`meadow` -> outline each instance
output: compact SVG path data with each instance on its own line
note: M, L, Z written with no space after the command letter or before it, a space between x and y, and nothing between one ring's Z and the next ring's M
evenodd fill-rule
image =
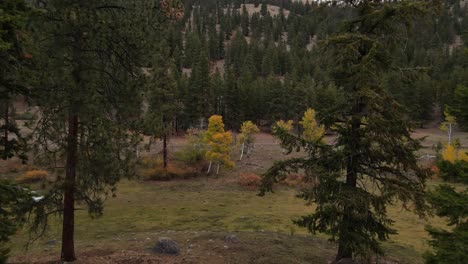
M77 253L81 263L122 263L135 260L129 263L326 263L333 258L336 246L328 241L324 234L309 234L306 229L294 225L291 220L314 210L314 205L307 206L304 201L295 197L297 191L292 187L278 186L275 192L262 197L258 196L258 191L246 189L238 184L239 175L246 172L260 174L270 166L274 160L285 158L282 150L270 135L262 134L257 136L257 142L253 153L249 158L237 163L233 170L222 169L220 175L203 176L191 179L162 182L142 179L125 180L118 184L117 197L109 197L105 203L104 215L96 219L90 219L86 211L79 210L75 219ZM444 228L445 224L443 219L430 216L422 219L410 212L404 210L398 203L389 207L389 215L395 222L394 227L399 233L383 244L387 254L383 263L422 263L422 254L429 249L427 243L428 236L424 229L427 224ZM24 246L28 238L27 233L23 231L13 238L12 248L13 254L12 263L53 263L59 257L61 224L55 219L45 236L25 251ZM159 237L169 237L177 241L182 247L182 255L175 257L153 255L150 250ZM429 142L437 141L444 134L431 130L419 130L418 135L429 136ZM9 167L15 169L9 174L12 178L19 176L25 168L13 166L14 161L10 161ZM183 139L177 138L171 141L170 150L177 151L184 143ZM239 243L230 243L223 238L232 234L239 238ZM467 134L457 134L465 147ZM428 188L440 183L437 179L429 180ZM422 153L431 153L431 148L427 144ZM158 152L157 148L147 155L154 156Z

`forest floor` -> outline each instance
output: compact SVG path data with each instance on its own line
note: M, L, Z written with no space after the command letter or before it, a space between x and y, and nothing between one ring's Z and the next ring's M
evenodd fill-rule
M261 174L276 160L286 158L281 149L270 135L261 134L257 136L256 147L249 158L237 163L233 170L223 169L219 176L204 176L194 179L165 182L153 182L142 180L124 180L118 185L117 196L106 200L104 215L96 219L90 219L85 211L77 211L76 222L76 243L78 263L278 263L327 263L332 259L336 249L333 243L328 242L326 236L320 234L310 235L305 229L295 226L291 220L313 211L315 206L307 206L303 200L295 198L296 189L279 186L274 193L259 198L256 191L247 190L238 185L238 178L241 173L249 172ZM394 227L399 233L383 244L387 254L384 263L422 263L422 254L429 249L427 243L428 236L423 228L428 224L444 228L444 220L436 217L421 218L402 209L400 204L389 206L388 214L395 222ZM13 238L11 263L58 263L60 248L60 233L61 227L58 220L53 220L46 236L36 242L26 252L23 247L28 239L26 232L21 232ZM181 245L181 254L177 256L165 256L152 253L151 249L160 237L169 237ZM416 130L415 137L428 136L422 154L433 153L431 146L445 137L444 133L434 129ZM22 167L16 160L0 163L0 175L19 176L28 167ZM174 138L171 142L170 150L176 151L185 141L180 138ZM454 137L459 137L464 147L468 147L468 133L457 133ZM231 243L223 238L229 235L235 235L239 238L239 243ZM438 180L430 180L429 187L438 184Z

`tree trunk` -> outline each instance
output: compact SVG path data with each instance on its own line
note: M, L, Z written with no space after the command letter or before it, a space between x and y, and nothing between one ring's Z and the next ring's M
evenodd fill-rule
M209 175L210 171L211 171L212 161L210 161L209 166L207 171L207 175Z
M219 174L220 164L221 163L217 163L217 168L216 175L218 175Z
M451 145L452 133L452 123L449 123L448 136L448 145Z
M348 147L349 151L346 163L346 185L351 189L356 188L357 184L357 177L358 155L352 155L359 150L359 136L360 118L353 118L352 123L352 129L349 140ZM344 214L340 229L339 237L338 242L338 250L336 258L336 261L346 258L353 258L353 253L352 249L347 246L351 243L349 233L352 232L353 227L352 224L352 216L354 208L345 205L344 210Z
M63 219L62 240L61 259L68 262L76 260L74 245L74 212L75 210L74 205L75 199L74 195L75 191L76 171L77 155L78 131L78 117L76 113L69 113L68 128L67 150L66 171L64 189L64 196Z
M5 103L5 107L4 122L4 151L5 157L3 158L7 159L9 150L8 145L9 127L9 100L7 99Z
M163 138L163 167L166 168L167 168L168 162L167 144L167 135L164 135Z
M241 152L240 159L238 160L242 160L244 152L244 143L242 143Z
M76 260L74 245L74 224L76 177L76 171L78 159L77 153L78 151L78 142L80 94L83 85L81 75L82 71L81 62L82 32L76 32L75 38L76 46L73 52L73 60L77 63L73 71L73 76L76 86L71 88L69 95L68 130L66 156L66 168L64 184L64 197L63 212L62 235L62 240L61 257L62 261L70 262Z

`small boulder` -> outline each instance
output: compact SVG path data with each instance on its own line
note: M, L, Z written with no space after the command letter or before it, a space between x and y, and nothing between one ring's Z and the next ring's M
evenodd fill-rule
M162 237L158 239L158 241L153 249L154 253L173 255L179 255L180 253L180 248L178 244L176 242L169 238L165 237Z
M224 240L225 242L230 243L238 243L240 242L239 238L235 235L229 235L225 237Z

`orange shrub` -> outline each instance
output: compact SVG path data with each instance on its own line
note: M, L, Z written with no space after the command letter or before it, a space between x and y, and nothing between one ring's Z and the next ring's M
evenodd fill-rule
M44 170L29 170L31 171L27 171L24 175L17 179L18 182L21 183L33 183L45 180L48 175L48 172Z
M284 182L287 186L294 187L302 185L304 182L304 175L296 174L289 174L285 180L284 181Z
M240 185L250 190L257 190L260 185L262 178L256 174L252 173L241 173L238 180L239 185Z
M174 179L184 179L196 177L200 175L200 173L198 169L194 167L186 167L178 166L174 164L169 164L167 168L164 169L162 165L147 169L143 171L143 177L148 180L161 181L168 181Z

